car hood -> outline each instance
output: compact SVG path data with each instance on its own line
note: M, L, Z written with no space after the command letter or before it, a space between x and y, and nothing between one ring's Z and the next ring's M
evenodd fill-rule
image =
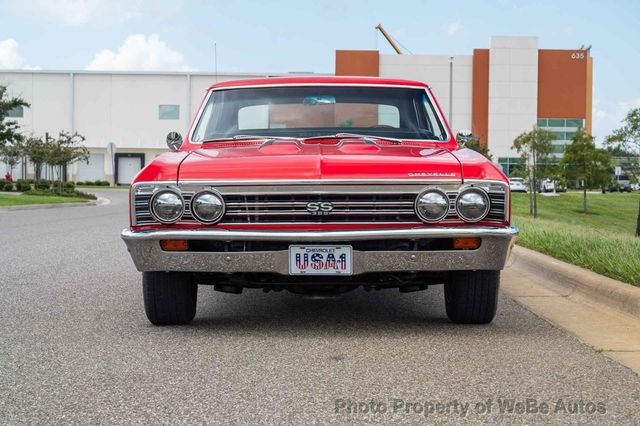
M227 180L312 180L323 179L346 180L369 179L444 180L462 183L462 168L459 160L450 151L440 148L409 145L382 145L368 144L362 141L344 142L336 144L316 143L299 143L284 141L279 141L272 144L261 144L242 142L232 142L193 150L181 163L178 174L178 181Z

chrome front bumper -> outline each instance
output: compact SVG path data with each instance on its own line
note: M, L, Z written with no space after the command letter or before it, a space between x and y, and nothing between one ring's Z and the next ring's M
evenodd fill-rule
M337 241L438 238L477 237L482 239L481 247L474 250L422 251L353 251L353 274L372 272L413 271L488 270L503 270L514 243L519 228L513 226L496 228L482 227L444 227L401 229L305 232L207 230L159 230L135 232L127 229L122 231L121 236L127 246L136 267L140 271L171 271L228 273L253 272L288 274L289 256L288 250L241 252L218 252L162 251L159 241L169 239L239 241L289 241L293 243L328 244Z

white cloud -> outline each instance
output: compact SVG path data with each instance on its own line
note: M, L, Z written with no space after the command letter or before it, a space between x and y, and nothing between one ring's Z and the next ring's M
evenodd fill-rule
M23 61L21 56L19 52L19 46L17 41L11 38L1 41L0 42L0 69L17 69L22 67Z
M19 43L14 39L10 38L5 40L0 40L0 69L15 69L38 70L42 68L25 64L19 50Z
M106 49L101 51L96 54L91 62L86 68L88 70L140 70L149 71L153 70L164 71L185 71L190 69L184 62L184 58L183 54L168 47L164 41L162 41L158 35L154 34L147 36L143 34L130 35L116 52Z
M618 114L624 118L631 109L636 108L640 108L640 97L626 101L622 101L618 103Z
M117 16L120 21L130 19L138 14L141 6L141 0L35 0L35 6L32 6L35 11L48 18L68 25L75 26L86 24L98 17L102 17L106 16L113 17Z
M593 123L593 133L597 140L602 141L616 129L622 126L622 122L631 108L640 108L640 96L638 98L615 102L604 103L599 99L594 99L592 111Z
M607 118L608 114L603 108L602 110L600 99L595 99L593 100L592 113L592 117L596 120L602 120L606 118Z
M463 26L462 22L458 20L459 21L452 22L446 25L445 30L446 34L449 36L453 36L455 35L462 30L464 26Z

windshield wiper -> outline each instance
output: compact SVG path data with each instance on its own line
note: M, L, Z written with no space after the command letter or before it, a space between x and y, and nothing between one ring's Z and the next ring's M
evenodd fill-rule
M203 144L222 142L244 140L250 140L263 141L263 144L268 145L278 141L293 141L298 143L310 140L327 139L337 139L358 138L364 140L365 143L377 145L376 140L386 141L396 144L401 144L404 140L389 137L375 136L345 132L335 134L302 138L279 136L247 135L237 135L230 137L207 139L199 142Z
M199 142L203 144L221 142L229 141L246 140L253 140L266 141L273 140L271 141L280 140L289 140L298 141L299 139L292 137L269 136L253 135L236 135L232 137L215 138L213 139L207 139Z
M368 135L352 133L338 133L336 134L320 136L316 136L302 139L304 141L308 140L325 139L348 138L360 138L368 142L373 142L375 145L375 140L379 140L391 142L397 144L403 143L403 140L395 138Z

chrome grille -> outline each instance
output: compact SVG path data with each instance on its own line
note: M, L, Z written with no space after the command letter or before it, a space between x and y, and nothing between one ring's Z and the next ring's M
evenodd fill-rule
M285 195L275 194L253 195L225 195L226 214L223 219L223 223L268 223L272 222L307 223L356 222L416 222L417 218L414 211L415 194L411 193L399 194L342 194L331 193L327 194L297 194ZM325 215L311 215L306 208L309 202L330 202L333 206L333 210Z
M422 224L415 213L414 208L415 199L424 187L417 187L404 191L385 192L384 187L376 186L370 188L376 193L359 191L352 192L335 190L329 191L308 191L300 190L289 193L280 192L272 186L261 191L254 188L245 194L238 190L226 191L224 187L216 187L225 199L226 212L220 224L285 223L411 223ZM502 185L492 185L485 188L490 196L491 208L483 222L503 223L505 219L506 188ZM152 193L135 193L135 225L146 225L159 223L151 216L149 203ZM196 191L183 187L181 193L185 202L185 212L178 223L191 224L200 223L191 215L191 199ZM445 189L449 199L449 211L442 223L461 223L455 209L455 201L459 190ZM333 210L326 215L311 215L306 208L308 202L332 202Z
M150 200L153 194L136 194L134 199L135 201L134 208L136 223L140 225L144 225L149 224L156 223L156 221L153 217L150 212Z

